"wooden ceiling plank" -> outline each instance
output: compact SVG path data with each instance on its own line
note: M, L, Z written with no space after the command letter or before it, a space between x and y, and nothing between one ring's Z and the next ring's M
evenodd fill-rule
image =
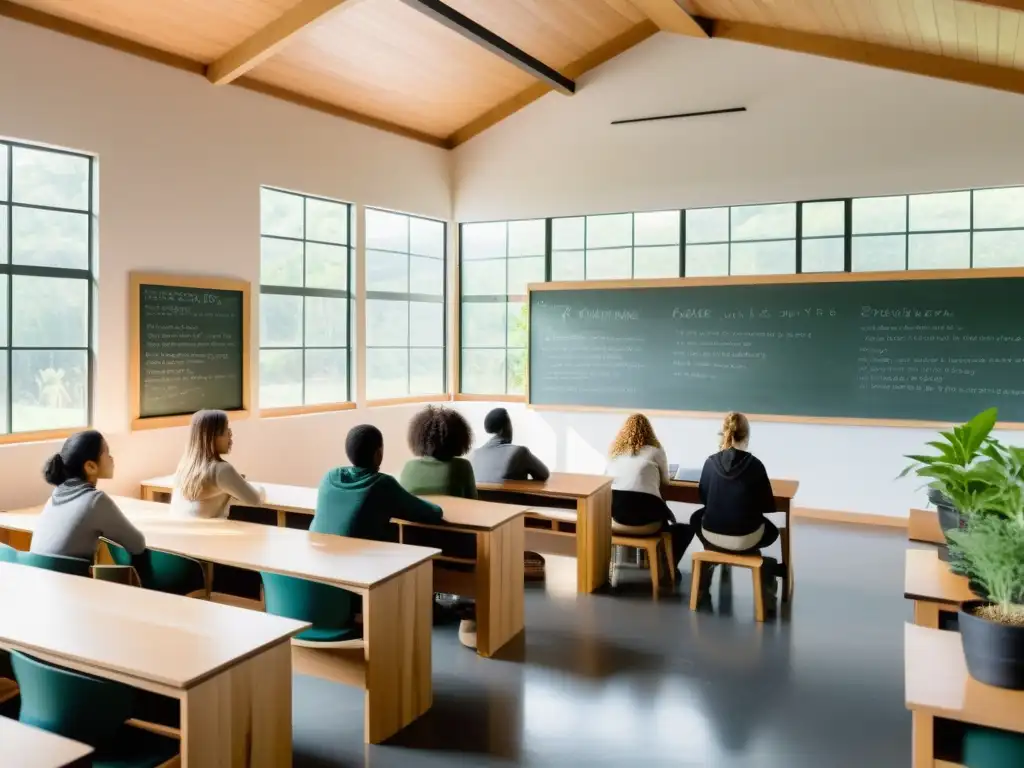
M1013 11L1024 12L1024 0L964 0L964 2L1004 9Z
M210 64L206 72L207 79L215 85L224 85L243 75L279 51L302 30L334 12L351 0L303 0Z
M708 38L710 34L710 22L698 16L689 0L631 0L632 4L640 10L663 31L688 36L703 38Z
M998 64L1002 66L1013 67L1020 19L1020 14L1004 11L999 11L999 27L998 31L999 37Z
M799 32L739 22L715 21L713 37L755 44L935 78L1015 93L1024 94L1024 72L969 60L936 55L922 52L905 50L884 45L854 41L838 37Z

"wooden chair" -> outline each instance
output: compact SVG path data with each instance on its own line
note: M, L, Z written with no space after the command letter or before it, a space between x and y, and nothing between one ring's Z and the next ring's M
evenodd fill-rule
M692 560L692 576L690 602L691 611L697 611L700 587L702 564L718 564L750 569L752 574L755 611L755 618L757 622L763 622L765 617L762 574L763 558L759 555L749 555L733 554L708 550L694 552Z
M676 567L671 538L668 532L652 535L641 536L616 533L613 527L612 542L613 546L623 546L632 547L646 551L650 565L653 594L657 598L660 587L660 578L659 574L661 561L660 556L663 552L667 562L670 581L674 585L676 580L675 575Z

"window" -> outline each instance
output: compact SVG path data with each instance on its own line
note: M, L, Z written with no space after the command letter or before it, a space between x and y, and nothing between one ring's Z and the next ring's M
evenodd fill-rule
M446 388L445 363L445 276L446 232L444 222L375 209L367 208L365 213L366 261L366 389L369 400L444 393Z
M673 211L630 213L552 219L552 280L634 279L679 276L680 236L681 212Z
M349 285L351 260L350 227L351 205L344 203L271 188L261 187L260 388L261 409L335 404L350 401L350 330L351 296Z
M94 159L84 154L0 141L0 343L3 353L0 357L0 431L7 434L83 427L90 422L91 407L94 234L95 220Z
M525 394L525 362L527 341L526 304L527 284L545 281L546 243L546 220L462 224L460 235L462 305L461 310L461 392L469 394Z
M689 210L685 212L686 220L685 276L745 275L791 273L796 271L796 236L797 204L789 203Z

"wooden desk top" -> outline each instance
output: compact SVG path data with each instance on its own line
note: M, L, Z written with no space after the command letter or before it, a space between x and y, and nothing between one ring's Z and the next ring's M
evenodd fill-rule
M786 479L778 479L772 478L770 481L774 497L792 500L796 495L800 485L799 481ZM666 488L678 488L695 489L699 486L697 482L673 480L667 484ZM670 494L663 493L664 498L669 498Z
M256 480L253 484L262 487L266 493L266 498L260 507L279 511L310 514L315 512L317 497L317 488L313 487L282 484L263 483ZM141 485L160 493L169 493L173 491L174 475L167 475L142 481Z
M529 508L523 505L497 503L449 496L424 496L423 498L436 504L442 508L444 521L452 526L481 530L493 530L513 519L524 515Z
M940 717L983 726L1024 733L1024 692L995 688L972 679L968 674L963 653L961 634L907 624L905 628L905 695L907 708Z
M315 580L360 591L365 591L439 554L437 549L365 540L223 519L209 520L173 516L167 504L113 495L114 500L129 519L144 533L149 547L206 561L252 570L259 570ZM42 507L0 514L0 527L32 532Z
M937 551L933 549L908 549L906 553L905 576L905 598L938 603L950 606L957 606L964 601L978 599L968 588L968 579L951 571L947 563L939 560Z
M542 482L526 480L522 481L505 480L499 483L477 483L478 490L528 494L559 498L581 498L588 497L611 484L613 478L602 475L581 474L553 472L547 481Z
M92 753L92 747L64 737L0 716L0 743L3 747L5 768L62 768Z
M69 666L81 665L179 689L187 689L253 655L303 631L311 625L254 611L9 563L0 563L0 645L29 653L41 653L60 659Z
M939 545L943 545L946 543L944 534L940 527L937 510L915 509L910 509L908 524L908 536L910 540Z

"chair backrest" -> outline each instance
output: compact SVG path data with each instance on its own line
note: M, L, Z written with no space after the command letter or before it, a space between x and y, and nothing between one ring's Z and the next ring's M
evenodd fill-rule
M24 654L12 651L11 660L15 676L20 688L21 705L19 721L97 747L108 743L131 716L135 701L135 691L130 687L116 682L99 679L45 663Z
M205 580L204 572L202 566L198 561L182 556L146 549L143 553L133 556L124 547L109 541L105 541L112 559L117 565L134 567L142 586L148 589L177 594L186 594L203 588Z
M8 545L0 543L0 562L18 563L18 550Z
M139 578L136 571L132 566L114 565L93 565L91 569L93 579L131 586L141 586Z
M89 560L78 558L55 555L48 555L19 551L17 555L17 562L23 565L30 566L72 575L89 576L91 564Z
M312 623L314 630L346 629L354 626L355 610L355 595L343 589L299 578L260 572L264 590L265 611L270 614ZM304 638L301 633L298 638Z

